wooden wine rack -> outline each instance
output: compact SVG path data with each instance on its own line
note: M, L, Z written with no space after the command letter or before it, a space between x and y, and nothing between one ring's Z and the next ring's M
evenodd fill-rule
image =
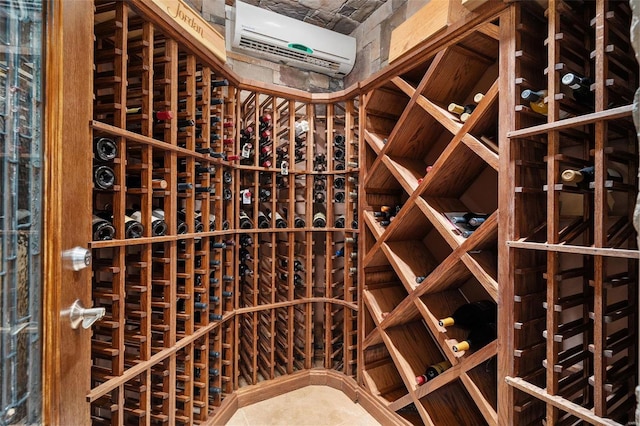
M500 354L500 380L508 382L500 397L501 419L508 424L577 424L623 424L634 420L634 389L638 382L637 366L638 346L637 296L638 256L637 235L631 221L637 193L638 144L631 116L633 95L638 86L638 68L629 39L631 12L628 2L599 0L578 5L572 2L552 1L518 5L511 10L501 34L508 65L504 72L516 79L503 80L500 88L502 112L501 164L500 209L515 212L511 220L500 222L501 241L507 241L500 262L501 286L500 331L504 349ZM591 77L594 105L578 104L559 82L567 71ZM548 88L548 118L533 112L518 99L523 88ZM594 164L596 178L587 191L563 183L559 176L564 169L577 169ZM606 169L612 168L622 173L623 183L608 179Z
M193 53L186 42L146 16L141 3L95 1L95 15L93 136L114 139L119 153L108 165L114 170L116 183L110 190L93 190L93 210L112 212L115 239L93 242L93 304L106 309L106 317L94 327L91 349L92 376L89 396L94 424L190 424L211 422L227 397L242 387L320 366L355 378L357 370L357 245L344 242L346 237L357 239L359 103L357 96L333 101L314 101L309 95L267 91L235 83L232 75L216 62ZM125 215L137 209L145 232L138 238L127 238ZM168 230L162 235L152 235L152 213L162 209ZM255 147L252 157L233 160L248 141ZM173 120L157 120L155 112L172 111ZM252 224L247 229L240 226L241 211L247 214ZM327 224L314 224L314 215L322 211ZM272 117L263 130L259 121L266 113ZM257 130L247 139L240 136L249 126ZM168 187L155 190L153 181L164 180ZM282 166L281 152L288 153L289 168ZM305 121L309 128L294 131L299 121ZM221 84L227 76L232 84Z
M477 27L453 28L414 56L421 59L398 66L365 83L363 133L364 224L361 238L363 246L362 375L363 385L386 406L414 424L579 424L622 424L633 419L633 391L637 383L637 236L631 222L638 188L637 171L638 145L631 115L633 94L638 86L638 68L628 36L631 14L627 2L599 1L584 3L545 1L515 3ZM458 357L451 349L452 343L465 338L465 331L439 327L437 321L465 302L490 298L499 303L498 343ZM568 71L591 77L594 106L578 103L560 80ZM466 240L454 229L446 213L468 211L492 215ZM596 180L587 191L562 183L562 170L583 168L595 163ZM523 89L548 89L548 117L538 114L519 98ZM445 110L449 101L465 105L479 92L485 95L464 125ZM429 366L446 359L454 366L421 387L413 380ZM384 228L372 214L384 205L403 205L398 216ZM607 178L608 167L621 172L623 183Z
M262 392L268 384L334 383L343 376L350 396L371 407L386 406L385 424L533 424L620 423L630 420L637 375L637 244L631 218L637 192L638 151L630 104L639 79L628 35L630 12L623 2L599 0L578 5L557 0L507 3L488 2L370 79L339 93L318 95L242 80L188 34L181 33L150 1L96 1L93 13L93 136L114 139L119 153L108 165L116 174L111 190L91 189L94 211L112 212L115 239L91 242L93 306L106 308L106 317L94 326L91 345L91 388L86 398L95 424L200 424L226 420L240 399L252 401L278 392ZM465 302L488 299L498 304L498 338L479 350L456 353L451 347L466 338L466 331L437 324ZM591 108L579 105L559 80L569 70L592 77L595 103ZM562 184L561 171L596 164L596 180L588 191ZM450 213L469 211L488 214L486 221L467 238L450 221ZM519 99L525 88L548 90L548 118L536 113ZM469 104L477 93L485 95L465 123L447 110L448 103ZM446 360L453 366L421 387L414 381L428 366ZM138 238L126 238L126 214L137 210L145 232ZM373 212L395 204L403 206L388 226L382 226ZM167 227L165 235L152 235L153 211L162 209ZM623 172L623 183L606 178L608 167ZM158 111L173 111L172 120L155 119ZM168 183L164 189L153 187L159 179Z
M467 301L489 299L497 302L498 153L482 141L482 136L497 141L498 108L499 22L485 23L467 32L456 42L436 50L423 63L374 87L364 95L366 122L362 129L365 142L361 148L365 160L363 206L364 223L362 239L366 254L363 259L363 385L389 408L413 424L497 424L496 356L496 342L472 353L455 353L451 346L467 336L461 329L440 327L437 320L447 316ZM491 215L470 237L464 238L444 214L450 212L481 212ZM450 102L468 104L477 92L485 95L465 124L446 110ZM423 386L416 386L416 376L422 375L428 366L446 360L453 364L451 368ZM372 214L385 205L402 205L400 212L386 228ZM426 277L420 284L417 277Z

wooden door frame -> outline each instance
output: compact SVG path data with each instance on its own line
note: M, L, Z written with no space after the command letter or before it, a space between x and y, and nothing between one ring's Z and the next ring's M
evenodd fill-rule
M42 420L44 424L89 424L91 411L85 397L91 387L90 350L91 330L71 330L67 318L61 317L61 311L69 307L72 299L79 298L86 308L91 306L91 268L76 272L64 268L61 259L61 251L76 246L87 247L91 237L91 168L85 166L91 162L91 137L93 61L93 2L74 2L72 8L62 0L44 2L43 52L44 56L43 148L43 215L42 342L43 346L42 369Z

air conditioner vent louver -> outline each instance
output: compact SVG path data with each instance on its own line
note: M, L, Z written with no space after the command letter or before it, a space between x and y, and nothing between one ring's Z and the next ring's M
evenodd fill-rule
M340 64L337 62L318 58L302 52L289 50L285 48L260 41L251 39L242 35L239 45L247 49L272 54L284 58L298 61L330 69L337 72L340 68Z
M235 10L232 23L229 27L228 48L237 52L307 70L326 74L332 76L341 77L349 73L354 68L356 53L356 42L355 38L288 17L244 3L240 0L236 0Z

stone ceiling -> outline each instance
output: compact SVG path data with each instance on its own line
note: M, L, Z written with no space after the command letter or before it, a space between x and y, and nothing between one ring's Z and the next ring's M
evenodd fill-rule
M243 2L266 9L296 19L344 34L349 34L387 0L243 0ZM235 5L235 0L225 0L228 5Z

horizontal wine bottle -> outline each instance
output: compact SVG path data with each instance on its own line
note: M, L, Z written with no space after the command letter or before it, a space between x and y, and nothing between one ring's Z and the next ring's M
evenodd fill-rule
M448 369L453 365L448 361L442 361L442 362L435 364L429 366L426 370L424 374L416 377L416 385L422 385L427 382L433 379L443 372Z
M344 215L341 215L335 219L335 223L334 224L335 228L345 228L345 223L346 219Z
M142 180L140 176L134 175L128 175L126 179L126 183L127 187L132 188L142 188ZM166 180L162 179L152 179L151 184L152 189L162 190L166 189L168 185Z
M98 160L103 161L111 161L117 157L118 153L118 147L115 141L112 139L104 137L95 137L94 140L94 155Z
M172 111L153 111L153 120L157 122L170 120L174 118ZM140 107L132 107L126 109L126 114L142 114L144 108Z
M112 188L115 183L115 174L112 168L105 165L95 165L93 171L93 180L95 187L99 189L106 190Z
M497 335L497 328L495 323L484 323L474 327L469 333L465 341L459 343L453 346L454 353L455 352L465 351L470 349L474 351L480 349L496 339Z
M138 221L129 216L125 215L125 238L129 239L138 238L142 237L144 233L144 228L142 224Z
M303 228L306 226L306 222L304 218L297 216L296 216L294 220L294 227L297 228Z
M313 226L317 228L322 228L326 227L326 215L322 212L318 212L314 214L313 219Z
M270 222L268 218L262 211L258 211L258 228L263 229L269 228L270 226Z
M275 213L275 224L276 228L285 228L287 227L287 223L280 213L276 212ZM271 219L271 212L269 212L269 219Z
M167 225L163 219L156 216L152 211L151 224L152 236L160 236L165 235L167 229ZM133 211L129 213L129 216L135 220L141 223L143 222L141 213L138 209L137 211Z
M537 91L526 89L521 92L521 98L529 103L530 106L533 111L539 114L546 116L548 115L548 104L546 100L548 93L546 89ZM560 110L559 115L560 119L566 118L571 115L565 111Z
M590 183L595 180L595 166L589 166L578 170L574 170L568 169L563 171L560 178L566 183L574 183L580 188L585 190L589 189ZM613 169L607 169L607 180L623 183L622 175L617 171Z
M115 229L113 225L107 220L98 216L93 215L92 225L93 231L93 241L112 240L115 235Z
M247 247L253 245L253 239L250 235L246 234L241 234L239 240L241 247Z
M239 222L241 230L242 229L249 229L253 228L253 223L251 219L247 214L246 212L241 210L240 213ZM242 240L241 243L242 245Z
M487 300L481 300L465 304L457 308L451 316L439 320L439 325L445 327L452 326L454 325L459 327L468 329L476 325L483 323L496 322L497 316L497 306L493 301Z
M455 103L451 103L448 107L448 111L454 113L458 114L460 117L460 121L465 122L473 111L474 111L477 105L472 104L468 104L463 106Z
M228 86L229 84L228 80L226 79L220 79L222 80L217 80L211 81L211 87L217 87Z
M571 73L571 72L564 75L561 80L562 83L572 89L574 99L580 104L592 108L595 102L595 92L591 92L591 80L587 77L582 76L576 73Z

